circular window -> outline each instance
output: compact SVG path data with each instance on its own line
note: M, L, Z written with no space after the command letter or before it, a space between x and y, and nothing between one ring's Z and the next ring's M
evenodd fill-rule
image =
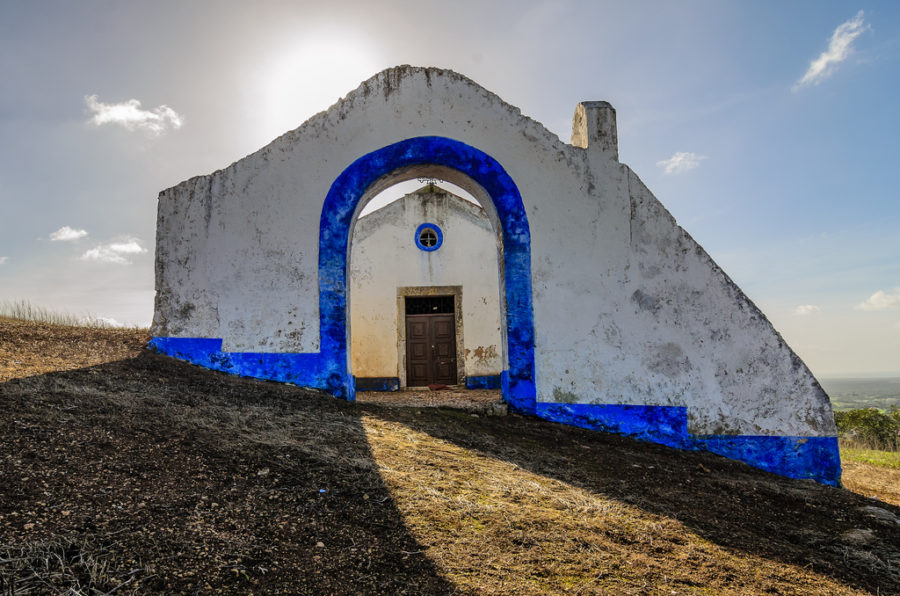
M417 247L424 251L435 251L442 245L443 239L443 235L441 230L437 225L430 223L423 223L416 229L415 236L415 242Z

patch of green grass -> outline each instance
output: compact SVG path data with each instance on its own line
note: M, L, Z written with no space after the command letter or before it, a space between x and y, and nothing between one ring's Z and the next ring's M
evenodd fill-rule
M840 449L840 453L842 461L864 463L883 467L900 469L900 452L896 451L888 451L860 448L852 447L841 445Z

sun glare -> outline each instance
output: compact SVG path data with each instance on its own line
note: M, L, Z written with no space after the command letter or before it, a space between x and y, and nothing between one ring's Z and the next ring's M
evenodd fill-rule
M300 125L311 116L328 108L341 97L383 68L376 51L357 36L344 32L332 34L321 34L315 38L307 38L295 45L278 50L260 70L260 81L256 88L258 94L261 122L265 138L269 140Z

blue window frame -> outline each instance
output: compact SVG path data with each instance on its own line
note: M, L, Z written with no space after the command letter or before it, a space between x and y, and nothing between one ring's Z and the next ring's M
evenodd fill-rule
M431 223L423 223L417 227L414 237L415 242L417 247L421 250L429 252L435 251L440 248L443 242L443 233L438 225Z

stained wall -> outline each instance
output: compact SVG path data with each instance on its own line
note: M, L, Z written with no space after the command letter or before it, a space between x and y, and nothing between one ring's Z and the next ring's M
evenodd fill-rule
M398 377L400 386L407 386L404 364L406 349L402 331L404 294L413 294L413 288L444 296L443 287L457 287L461 297L461 320L457 366L461 383L468 377L499 377L503 370L500 326L498 240L490 222L482 208L438 187L425 187L358 219L352 233L350 265L350 298L351 372L355 377L384 378ZM435 250L420 250L415 241L415 231L425 223L437 225L442 233L441 245Z

